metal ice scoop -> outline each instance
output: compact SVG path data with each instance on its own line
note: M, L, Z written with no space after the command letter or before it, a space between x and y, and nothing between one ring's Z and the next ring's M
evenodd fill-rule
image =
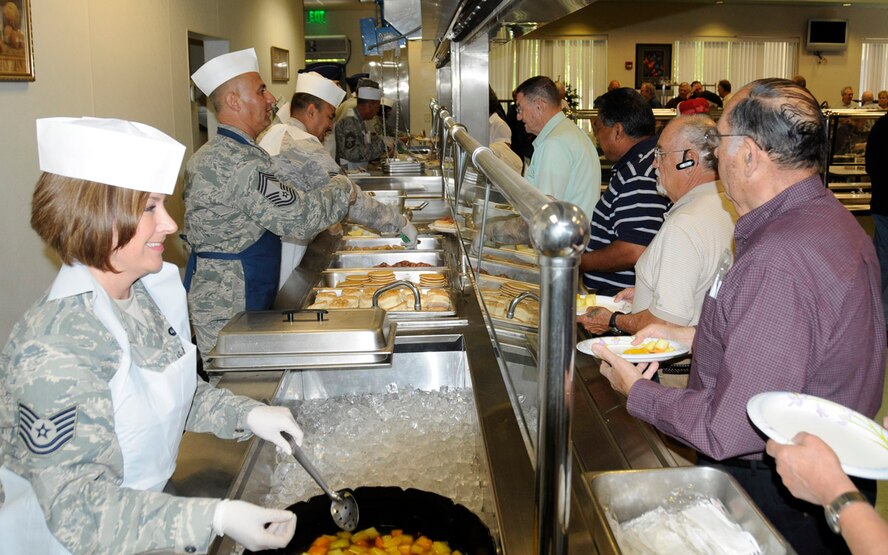
M331 500L331 516L338 527L346 531L353 531L357 526L359 519L359 511L357 502L351 491L345 489L337 491L331 490L290 434L281 430L281 435L290 445L294 457L322 489Z

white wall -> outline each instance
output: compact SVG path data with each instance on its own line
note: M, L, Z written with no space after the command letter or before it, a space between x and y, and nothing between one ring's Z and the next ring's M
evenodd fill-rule
M186 158L192 153L192 121L187 60L187 31L229 39L232 50L255 47L259 56L261 72L275 96L292 94L294 83L270 83L270 49L271 45L291 50L291 74L304 63L303 0L106 0L33 0L31 8L36 81L27 83L0 82L0 121L4 121L0 166L0 185L5 193L0 208L0 259L5 265L0 277L0 344L4 342L24 310L46 290L59 266L30 227L30 199L39 173L36 152L34 119L57 115L115 117L139 121L158 127L187 146ZM179 225L182 221L181 183L168 203ZM183 259L177 249L168 249L169 260L181 264Z

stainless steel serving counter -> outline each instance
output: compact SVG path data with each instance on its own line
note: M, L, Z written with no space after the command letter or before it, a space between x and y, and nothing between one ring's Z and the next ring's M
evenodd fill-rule
M432 335L461 337L464 344L494 502L501 552L510 555L532 554L536 549L533 520L535 488L534 480L535 390L537 384L536 335L492 328L484 315L472 275L468 273L455 280L461 289L453 296L457 318L441 323L414 321L400 323L397 334L399 342ZM613 391L600 373L594 358L578 353L572 388L575 396L572 433L573 455L571 514L569 534L570 553L595 553L595 523L600 521L582 478L589 471L650 468L681 465L681 459L675 456L652 428L628 415L623 397ZM240 498L244 494L261 447L255 439L241 443L188 433L184 439L172 485L180 495ZM274 303L278 309L302 307L312 287L318 283L320 273L329 266L339 239L324 232L312 242L301 266L296 269ZM218 385L257 399L273 400L284 372L238 372L223 374ZM469 267L462 247L454 236L443 236L441 241L454 256L452 271ZM236 547L222 538L212 546L211 553L230 553ZM382 180L375 185L381 188L393 188ZM436 205L426 215L439 213L440 206ZM422 197L430 193L424 188ZM421 224L423 217L414 217Z

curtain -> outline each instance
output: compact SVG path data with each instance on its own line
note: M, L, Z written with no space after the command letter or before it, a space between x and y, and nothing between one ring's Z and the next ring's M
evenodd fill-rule
M861 65L861 78L859 86L859 91L872 91L877 98L878 92L884 90L888 90L888 41L863 42L862 46Z
M714 91L719 80L724 79L731 81L733 90L737 90L752 80L767 77L791 78L796 72L798 55L798 39L775 40L731 39L710 39L677 40L674 46L675 56L674 83L684 82L701 81L706 88Z
M606 71L607 43L603 38L590 40L512 40L508 42L496 42L491 44L488 62L490 83L499 99L511 99L511 91L528 78L539 75L545 75L554 80L560 80L572 87L579 97L579 105L581 109L591 108L594 98L606 91L607 81Z

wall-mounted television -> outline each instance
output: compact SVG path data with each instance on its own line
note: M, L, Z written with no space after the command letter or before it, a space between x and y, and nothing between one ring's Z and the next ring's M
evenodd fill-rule
M844 50L847 45L847 20L833 19L808 19L807 40L807 49L813 51L829 51Z

